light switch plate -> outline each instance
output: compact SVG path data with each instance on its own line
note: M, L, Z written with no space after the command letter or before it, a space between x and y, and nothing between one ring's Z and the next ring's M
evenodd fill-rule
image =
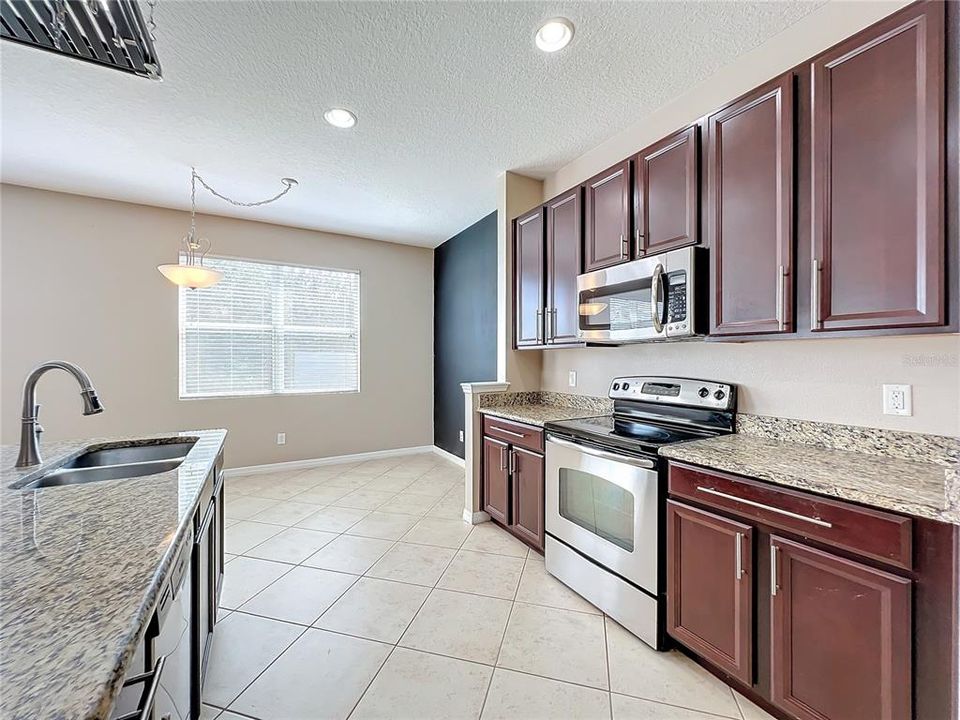
M464 442L464 432L465 431L461 430L459 432L459 440L460 442Z
M569 371L568 376L568 381L569 387L576 387L577 383L577 375L576 371Z
M912 416L912 386L899 384L883 384L883 412L887 415Z
M281 432L277 434L277 445L285 445L286 439L286 434Z

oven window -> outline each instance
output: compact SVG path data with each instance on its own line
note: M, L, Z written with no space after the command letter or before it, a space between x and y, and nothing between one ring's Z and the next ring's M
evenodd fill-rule
M598 476L575 469L561 467L559 475L559 514L568 520L629 552L634 551L634 495L627 490Z

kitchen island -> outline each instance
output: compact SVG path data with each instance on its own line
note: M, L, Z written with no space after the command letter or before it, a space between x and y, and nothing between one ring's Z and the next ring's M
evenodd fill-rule
M200 504L216 497L214 485L220 480L225 429L162 434L148 437L103 439L50 443L43 448L47 461L22 471L14 468L18 448L6 445L0 451L0 640L3 649L0 661L0 716L13 720L45 718L81 718L99 720L108 718L125 676L131 674L131 663L151 621L160 595L186 544L193 541ZM196 442L176 469L137 478L108 480L32 490L18 488L90 447L192 441Z

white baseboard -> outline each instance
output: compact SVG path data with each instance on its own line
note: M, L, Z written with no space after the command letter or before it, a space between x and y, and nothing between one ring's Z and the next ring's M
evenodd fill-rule
M447 460L462 467L465 467L465 460L435 445L432 448L434 453Z
M489 514L483 511L470 513L472 512L465 508L463 512L463 521L474 525L489 521L491 520Z
M250 466L226 469L224 473L225 477L229 478L306 469L339 463L363 461L381 458L404 456L429 453L437 449L433 446L416 446L412 447L344 455Z

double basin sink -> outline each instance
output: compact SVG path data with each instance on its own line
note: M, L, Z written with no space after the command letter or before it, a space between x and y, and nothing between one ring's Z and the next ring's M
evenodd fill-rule
M102 445L87 450L64 463L25 483L13 486L26 490L86 483L107 480L136 478L172 470L179 466L196 443L196 438L171 441L162 441L133 445L126 444Z

